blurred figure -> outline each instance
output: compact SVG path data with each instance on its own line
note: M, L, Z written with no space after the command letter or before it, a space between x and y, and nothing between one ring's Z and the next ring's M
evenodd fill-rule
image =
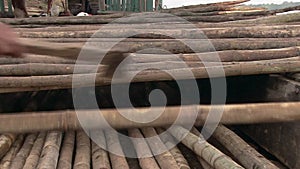
M0 56L5 56L20 57L22 54L24 50L24 49L20 43L18 42L18 38L16 34L14 33L10 27L2 23L0 23Z

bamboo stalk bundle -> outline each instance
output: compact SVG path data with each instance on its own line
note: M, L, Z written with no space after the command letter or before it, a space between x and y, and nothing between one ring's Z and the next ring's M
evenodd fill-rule
M0 90L2 87L1 93L10 92L31 90L54 89L76 87L91 86L95 84L99 86L102 86L111 84L111 79L107 77L108 76L103 77L103 73L93 74L84 74L64 75L42 76L14 77L0 77ZM298 72L300 71L299 69L300 65L299 57L295 57L290 59L265 61L245 62L240 62L236 64L231 65L219 66L209 66L209 64L205 65L208 67L200 67L199 68L197 64L192 67L180 69L166 69L169 73L181 71L182 73L178 76L177 80L183 80L191 78L195 78L199 79L208 77L208 71L218 69L224 71L226 76L253 75L275 73ZM174 80L169 75L161 70L154 70L146 70L142 72L138 69L139 74L131 82L144 82L153 81ZM73 81L73 79L88 79L96 77L95 83L94 82L78 81ZM184 72L186 70L192 71L194 73L194 77L187 76ZM215 74L209 78L216 77L222 77L225 75L219 74ZM131 73L136 73L134 70L125 73L128 75ZM117 83L122 83L121 78ZM128 65L125 70L129 69Z
M18 152L22 146L24 139L24 135L19 135L16 140L13 144L9 151L6 154L1 160L0 163L0 168L3 169L9 169L12 162Z
M93 169L109 169L111 168L108 153L105 149L107 146L105 136L103 131L101 130L94 130L92 131L91 132L91 138L93 139L92 144L92 157Z
M236 163L230 158L224 154L204 140L204 138L198 137L182 127L178 126L173 127L175 128L170 128L170 131L173 136L179 140L182 140L182 143L192 150L198 155L202 157L207 162L212 166L217 169L230 168L243 168L238 164Z
M18 169L22 169L30 152L35 141L37 137L37 134L28 134L26 138L22 147L19 151L16 156L13 160L11 164L11 168Z
M112 168L114 169L121 168L125 169L129 169L129 166L124 155L117 133L115 130L111 130L111 129L109 130L105 130L105 135L107 142L107 146L109 153L110 151L109 155L111 163ZM117 154L114 154L115 153Z
M53 132L48 132L46 138L43 148L40 158L39 163L37 167L39 169L53 169L57 167L57 162L59 157L59 153L62 139L62 132L56 131L51 131Z
M75 169L90 169L90 140L86 133L83 131L78 131L76 134L76 153L74 162L73 167Z
M254 168L252 167L263 169L278 169L278 167L273 164L253 148L250 146L236 134L224 126L223 125L219 125L214 132L213 135L216 139L232 153L245 168Z
M152 152L147 143L146 140L143 139L144 137L140 131L138 130L140 129L129 129L128 132L128 136L132 138L138 138L139 140L132 139L133 144L135 148L139 162L140 167L143 169L158 169L160 168L155 160L152 156Z
M75 132L73 131L69 131L65 133L62 145L58 162L57 168L60 169L72 169L73 160L73 156L75 141Z
M7 153L13 144L17 136L18 135L12 134L4 134L0 135L0 159Z
M43 147L46 136L46 133L42 132L44 133L39 133L39 134L36 139L29 154L29 155L26 160L23 168L30 169L35 169L37 167L40 157L41 152Z
M178 166L176 161L172 154L169 152L167 148L164 144L159 138L154 128L153 127L149 127L147 128L143 128L141 129L143 134L147 138L147 142L153 153L154 154L157 161L160 166L160 168L165 169L170 168L179 169L179 166Z
M211 6L221 6L219 5L223 6L222 5L226 6L224 5L229 6L236 5L246 2L250 1L251 0L236 0L232 1L220 2L214 3L202 4L196 5L192 5L179 7L168 9L171 10L175 10L186 9L197 8Z
M22 132L27 132L51 130L76 130L81 129L81 125L77 118L76 111L67 110L63 111L56 111L33 113L18 113L0 114L0 133L11 132L15 133ZM265 123L288 122L300 121L300 116L298 112L299 104L298 102L289 102L287 103L242 104L238 105L225 105L223 114L220 123L223 124L252 124ZM111 126L116 129L140 128L147 127L157 127L170 125L174 123L178 115L180 107L173 106L175 107L166 107L161 116L152 122L144 124L139 123L135 123L125 118L114 109L101 110L102 115ZM92 121L101 113L97 110L85 110L79 111L78 109L77 113L85 114L86 118L91 119L91 123L86 127L89 129L100 129L106 128L99 123ZM203 125L211 108L222 108L222 106L215 105L213 106L208 106L202 105L198 107L198 116L196 120L196 126ZM188 120L192 112L186 111L183 119L181 119L180 124L191 122ZM147 112L148 108L138 108L138 111L143 112ZM132 112L131 108L122 110L131 113ZM47 121L54 121L57 123L47 123ZM160 112L162 108L157 108ZM188 107L182 106L183 109ZM244 113L244 117L240 115Z
M172 135L171 135L167 132L166 132L161 128L156 128L156 130L158 133L162 141L166 146L168 148L172 148L168 151L170 151L177 163L180 169L190 169L190 167L184 156L183 156L181 152L176 145Z

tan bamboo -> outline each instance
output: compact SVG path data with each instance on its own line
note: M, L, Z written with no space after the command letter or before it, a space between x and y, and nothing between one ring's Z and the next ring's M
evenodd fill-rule
M18 135L12 134L4 134L0 135L0 159L8 152L15 140L17 136Z
M232 131L222 125L219 125L214 132L213 135L226 149L230 151L239 162L246 168L251 168L255 167L259 169L280 169L268 160L262 155L249 145L242 139Z
M18 136L16 140L13 144L9 151L6 154L1 160L0 163L0 168L3 169L10 169L10 166L13 160L18 152L22 146L24 139L24 134L23 136L22 134Z
M19 151L16 156L13 160L11 164L11 168L18 169L22 169L29 154L36 139L37 135L38 134L28 134L26 138L22 147Z
M120 168L125 169L129 169L129 166L124 155L122 148L120 144L120 142L116 131L112 130L106 130L105 132L105 136L107 140L107 146L109 153L110 151L109 155L112 167L114 169ZM113 154L116 153L118 154Z
M155 156L155 157L161 168L165 169L170 168L179 168L175 159L164 144L160 139L155 130L153 127L146 127L148 128L143 128L141 129L143 134L144 134L145 138L149 138L147 140L148 144L152 151Z
M33 145L30 153L26 160L23 168L30 169L35 169L37 167L42 150L46 136L46 133L42 132L44 133L39 133L39 134L36 139Z
M108 153L106 150L107 147L106 142L105 136L103 131L101 130L94 130L92 131L91 132L91 138L93 139L92 144L92 159L93 169L109 169L111 168L110 163L109 156L108 158Z
M178 148L174 139L173 140L173 136L161 128L156 128L156 130L164 144L167 146L165 147L172 148L169 150L171 154L172 154L176 161L180 169L190 169L190 167L187 161ZM165 134L162 134L163 133Z
M43 32L34 32L36 31L28 32L18 32L18 36L25 38L125 38L129 35L135 35L134 38L148 38L165 39L169 37L175 37L179 39L208 39L206 38L212 39L219 38L217 39L226 38L292 38L300 36L300 32L298 27L288 27L280 29L265 28L253 27L242 28L238 27L239 28L231 28L199 29L150 29L125 29L120 32L116 29L101 29L94 35L93 35L97 30L72 31ZM147 34L144 33L147 32Z
M238 168L242 169L244 167L242 167L231 159L231 158L227 156L211 145L207 142L206 142L204 138L198 137L195 135L191 133L186 129L182 127L178 126L174 126L169 130L173 136L179 140L182 140L182 143L192 150L198 155L200 156L207 162L215 168L217 169L232 168Z
M169 68L168 73L173 73L177 75L179 71L183 73L179 74L176 80L180 80L193 79L220 77L229 76L252 75L264 74L279 73L291 73L300 71L300 64L299 57L294 57L294 58L278 60L255 61L253 62L240 62L232 65L218 66L213 66L209 67L209 64L205 65L208 67L200 67L196 64L194 67L179 69L169 69L173 67L167 62L165 62L169 64L167 68ZM111 78L103 77L102 73L97 74L86 74L64 75L42 76L20 77L0 77L0 93L11 92L15 90L9 88L24 88L23 90L31 90L31 88L46 88L51 87L56 89L61 88L81 87L86 86L91 86L95 84L98 86L108 85L111 84ZM154 81L173 80L173 78L163 70L146 70L141 73L140 70L132 71L125 71L124 76L134 73L140 72L132 81L130 82L143 82ZM95 82L83 81L80 79L94 79L95 77ZM208 74L209 71L214 71L218 69L218 74ZM124 79L117 79L116 83L121 83L125 82ZM194 77L190 76L184 72L190 73L190 71L194 73ZM132 69L128 65L126 69ZM21 89L17 89L17 91L23 91ZM224 74L222 73L224 70Z
M138 138L139 140L132 139L133 144L135 148L139 162L140 167L143 169L158 169L160 168L155 160L152 156L152 154L151 150L148 145L142 134L139 130L140 129L129 129L128 132L128 136L132 138Z
M62 132L58 131L50 131L52 132L48 132L46 138L41 155L38 166L36 167L39 169L52 169L57 167L57 162L59 157L59 153L62 139Z
M298 110L300 103L296 102L288 102L286 103L269 103L253 104L225 105L220 123L227 124L252 124L265 123L288 122L300 121L300 117ZM0 133L9 132L15 133L18 132L27 132L51 130L64 130L81 129L81 125L77 118L76 112L73 110L65 111L59 111L32 113L18 113L0 114ZM77 110L77 113L84 115L88 119L90 119L90 123L85 127L89 129L102 129L106 127L94 120L101 113L106 120L113 128L121 129L164 126L173 124L177 118L180 108L184 111L183 119L180 119L179 124L183 124L191 122L190 121L189 117L194 115L190 111L191 106L183 106L181 107L175 106L173 107L166 107L161 116L152 122L143 124L139 123L135 123L121 116L116 109L107 109L99 111L97 110ZM209 106L203 105L196 106L198 114L196 121L196 126L203 125L211 108L218 109L224 108L220 105ZM138 108L138 112L147 112L148 108ZM134 116L134 114L131 109L122 109L125 111ZM161 112L161 107L157 108L153 108L153 111L157 111ZM54 121L57 123L47 123L47 121ZM245 114L242 117L241 114Z
M90 169L90 158L91 160L90 153L90 140L86 133L83 131L78 131L76 134L76 153L74 162L73 167L75 169Z
M75 132L73 131L69 131L65 133L62 145L58 162L57 169L72 169L73 159L73 154L75 142Z

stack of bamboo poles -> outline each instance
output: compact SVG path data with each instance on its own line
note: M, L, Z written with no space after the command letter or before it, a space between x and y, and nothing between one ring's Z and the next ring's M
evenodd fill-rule
M88 135L92 135L93 141L89 138L85 132L81 131L76 132L72 131L63 132L59 131L44 132L29 134L23 134L10 136L1 134L0 151L2 155L0 159L0 168L6 169L11 168L24 168L28 169L41 168L45 169L56 168L61 169L78 168L82 169L99 168L131 168L152 169L182 168L186 169L193 168L215 169L234 168L253 168L253 167L265 169L278 169L282 167L279 163L274 164L232 131L224 126L220 125L215 132L210 140L207 142L196 128L192 128L191 132L181 126L176 126L172 129L165 132L165 128L155 128L151 127L138 129L130 129L122 133L128 135L131 139L125 140L118 136L117 132L108 130L90 130ZM129 153L125 149L132 149L138 158L128 158L124 157L125 153ZM176 145L177 140L181 140L182 144ZM165 150L162 154L157 152ZM118 152L117 155L111 152ZM138 140L133 138L141 138ZM148 139L151 137L155 139Z
M46 90L68 88L72 86L73 71L75 62L82 47L87 40L104 45L113 43L129 34L136 34L120 42L112 48L96 72L92 73L93 63L80 62L79 69L74 76L79 78L90 77L96 73L96 86L110 85L111 77L106 76L113 64L118 64L127 56L134 61L126 69L127 74L134 73L144 67L152 67L156 69L145 70L134 78L133 82L172 80L171 76L161 71L177 72L185 68L173 55L154 51L149 51L141 53L133 53L148 48L160 48L175 54L187 64L197 79L209 77L207 71L214 69L224 69L225 76L233 76L296 72L300 71L299 49L300 43L298 39L300 35L298 22L300 18L299 14L265 17L253 20L215 23L204 23L194 22L195 28L185 23L172 22L166 18L157 18L151 14L146 14L146 20L137 20L138 15L126 19L130 24L124 22L105 25L99 23L97 18L87 18L75 20L69 19L63 22L68 25L60 26L52 25L60 22L51 22L46 27L38 28L14 28L20 37L24 38L23 43L29 54L20 59L10 58L0 58L0 93L26 91ZM39 19L25 20L4 20L12 24L27 24L27 21L34 24L43 24L50 20L55 21L60 19L49 19L43 20ZM104 53L91 45L86 51ZM94 84L75 83L75 87L89 86ZM188 79L187 75L181 74L178 79ZM95 21L99 24L87 25L89 21ZM182 44L187 41L194 49ZM214 56L219 55L222 66ZM146 23L148 19L154 23ZM223 75L215 74L215 78ZM179 37L176 40L170 37ZM134 20L139 23L132 24ZM94 59L87 56L86 59ZM40 41L49 41L43 43ZM96 32L98 33L92 36Z
M174 13L193 23L198 30L183 22L179 22L165 14L157 15L152 13L144 14L143 21L137 13L121 22L108 25L106 24L127 14L121 13L106 16L57 18L1 19L0 21L13 25L16 31L22 39L22 43L27 49L27 54L22 58L0 58L0 93L63 89L96 85L102 86L111 84L110 70L126 57L130 57L134 61L125 68L125 73L134 73L144 67L154 67L154 69L148 69L137 75L132 82L164 81L173 81L172 77L162 71L177 72L184 72L185 68L173 55L152 50L147 50L140 53L134 53L147 48L161 48L169 51L185 61L197 79L208 78L208 70L224 69L225 76L235 76L300 72L300 55L299 27L300 15L296 14L277 16L268 16L281 11L249 10L233 10L233 6L245 1L234 2L195 6L168 10L164 13ZM184 158L185 154L177 146L164 154L149 158L140 158L137 165L133 163L123 157L108 153L94 143L90 143L89 138L82 132L73 132L69 130L81 130L81 125L74 110L62 110L58 111L0 114L0 133L42 132L30 134L3 134L0 138L0 168L92 168L130 168L134 165L144 168L192 168L191 163ZM195 128L185 137L186 129L178 126L168 134L177 139L183 139L182 143L196 154L199 161L197 167L210 168L254 168L277 168L231 131L223 126L218 127L213 136L218 141L229 151L229 155L233 160L204 140ZM299 108L299 102L293 103L277 103L225 105L221 124L244 124L284 122L300 121ZM117 129L128 129L128 136L141 138L153 136L164 131L162 127L172 124L178 117L179 106L167 107L161 117L148 124L134 123L124 118L114 109L105 110L101 112L110 125ZM86 83L82 81L72 85L72 77L87 79L95 76L94 65L86 60L95 59L88 56L78 65L79 71L73 72L77 58L84 44L88 39L101 44L112 43L129 34L137 34L122 41L112 48L97 69L95 83ZM89 130L99 136L100 141L104 143L107 149L113 149L122 150L122 143L113 132L105 131L99 131L99 124L91 124ZM141 150L154 154L161 146L172 145L174 141L161 138L154 144L150 142L132 143L137 155L142 154ZM214 105L210 106L197 106L198 113L195 126L203 125L210 109L220 107ZM91 110L81 110L90 120L99 115L99 111ZM104 51L91 46L85 50L93 53L97 52L103 55ZM181 124L186 124L192 112L186 112ZM184 80L192 78L186 74L181 73L177 80ZM194 46L194 50L180 42L185 41ZM214 46L208 45L197 45L209 41ZM223 66L214 57L217 53ZM139 112L145 112L148 108L139 108ZM199 36L199 29L207 36ZM222 77L222 74L214 74L213 77ZM66 133L54 131L65 129ZM100 29L96 36L90 37ZM296 9L294 8L280 10L283 11ZM180 39L170 38L174 36Z

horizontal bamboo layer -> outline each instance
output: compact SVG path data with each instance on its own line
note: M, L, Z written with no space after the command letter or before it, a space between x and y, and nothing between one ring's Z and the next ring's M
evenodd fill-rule
M196 120L195 125L203 125L211 109L215 111L224 109L220 123L227 124L250 124L265 123L288 122L294 122L300 120L299 110L300 102L292 102L290 103L275 103L253 104L227 105L223 106L219 105L210 106L200 105L176 107L166 107L158 118L149 123L137 123L125 118L115 109L105 109L100 111L98 110L78 110L77 113L73 110L59 111L50 112L26 113L2 114L0 116L0 133L11 132L28 132L54 130L68 130L81 129L82 127L78 117L79 116L89 121L84 127L87 129L101 129L106 128L104 124L99 123L99 119L101 114L110 126L116 129L118 129L167 126L172 124L177 120L180 110L183 111L177 125L191 123L191 118ZM122 111L127 113L132 117L137 116L137 114L149 111L149 108L138 108L136 113L131 109L123 109ZM150 111L157 111L161 112L161 107L155 107ZM191 110L197 110L196 114L197 118L194 117L195 113ZM49 121L54 122L56 123L49 123Z

